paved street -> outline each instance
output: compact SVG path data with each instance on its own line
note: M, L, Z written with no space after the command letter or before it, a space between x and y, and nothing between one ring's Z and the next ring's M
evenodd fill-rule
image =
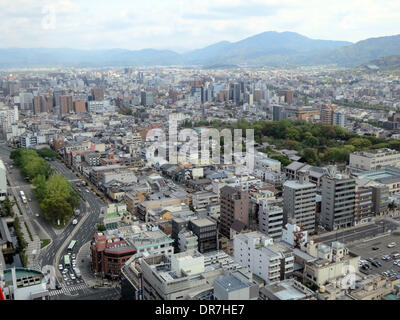
M390 230L394 230L399 226L392 221L385 219L378 219L374 223L363 226L363 225L353 228L349 230L340 231L332 233L326 236L322 235L314 238L314 239L328 244L334 241L338 241L346 243L350 243L364 238L371 237L388 232Z
M119 290L115 288L99 288L95 289L89 288L79 289L78 286L75 290L65 291L56 295L53 294L50 299L53 300L119 300L121 296Z
M13 168L8 169L8 176L11 191L16 199L23 213L22 221L26 220L37 243L35 248L38 256L40 250L40 255L34 265L38 269L47 265L53 265L56 255L60 248L65 244L65 248L60 256L60 261L57 261L56 265L63 262L64 255L67 254L67 247L69 243L65 243L66 240L76 227L71 222L63 229L54 229L50 223L43 217L40 211L39 205L32 191L31 185L22 177L17 167L13 164ZM105 204L96 195L91 192L86 192L87 188L82 187L80 192L76 186L76 182L81 180L59 160L54 161L48 161L55 171L61 174L71 181L72 185L79 193L82 198L80 206L81 215L76 217L80 222L84 215L88 215L82 225L77 229L73 239L77 241L74 249L74 253L78 252L81 246L91 240L97 223L102 222L101 215L101 209ZM62 283L62 290L69 292L78 287L81 289L89 287L84 282L69 279L67 283ZM2 143L0 146L0 156L4 161L8 168L12 162L9 158L10 153L12 149ZM40 244L39 238L48 238L52 240L51 244L41 250L37 245ZM26 204L23 204L19 196L19 190L23 190L27 198L32 200Z

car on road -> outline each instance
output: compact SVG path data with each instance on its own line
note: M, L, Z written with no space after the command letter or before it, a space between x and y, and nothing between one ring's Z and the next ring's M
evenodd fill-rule
M68 278L66 274L65 275L64 273L63 278L64 281L68 281Z
M62 273L65 275L68 273L68 269L66 268L65 268Z
M75 280L76 278L74 274L72 273L70 273L70 276L71 280Z
M72 254L72 259L75 260L76 258L76 254Z
M63 265L61 264L59 264L59 268L58 266L59 270L63 270Z
M372 250L377 251L375 250L379 250L379 247L374 246L373 248L372 246Z
M34 215L37 217L39 217L39 214L37 213Z

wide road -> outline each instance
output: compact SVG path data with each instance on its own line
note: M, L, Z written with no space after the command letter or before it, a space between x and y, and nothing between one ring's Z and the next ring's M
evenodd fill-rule
M53 242L49 245L41 250L39 261L40 266L52 265L57 252L71 233L75 226L70 222L63 230L55 230L52 226L43 216L40 211L39 205L32 191L31 184L24 179L21 175L18 167L14 165L12 169L9 169L10 163L12 166L12 160L9 158L12 148L8 147L5 142L0 142L0 157L5 163L7 170L11 188L16 191L17 196L20 190L23 190L27 198L33 200L24 205L20 205L30 219L32 225L36 224L40 228L45 231L47 235ZM54 171L59 173L66 177L70 181L72 185L81 196L80 211L85 214L89 215L86 220L77 231L73 240L77 240L76 251L85 243L91 240L97 224L103 221L100 217L101 209L106 205L99 197L83 187L78 189L75 182L79 181L78 177L59 160L47 161L52 167ZM83 216L77 216L78 222Z
M82 198L80 209L81 213L89 215L84 222L76 232L73 239L77 241L74 251L78 251L81 246L92 239L97 224L102 222L102 218L100 218L101 210L105 205L103 201L99 197L88 190L87 188L83 187L78 188L75 183L79 180L76 175L61 162L59 160L49 161L49 162L56 172L61 174L71 181L72 185ZM58 250L64 243L66 239L71 233L75 226L70 223L57 238L54 242L43 254L41 263L44 265L52 265L56 254ZM77 217L78 221L83 217L81 216ZM60 257L61 259L66 252L64 252Z
M397 225L389 220L381 219L382 220L375 221L375 223L364 226L360 226L356 228L348 230L340 230L336 233L331 234L326 236L322 235L314 239L318 240L327 244L329 244L334 241L337 241L347 243L359 240L364 238L368 238L382 234L388 232L389 230L394 231L397 227Z
M7 177L10 183L10 187L18 202L21 208L29 219L31 224L35 227L42 228L50 239L55 239L57 235L51 225L40 213L40 208L35 196L32 191L31 184L24 179L21 175L18 167L14 166L12 161L9 157L12 149L8 147L5 143L0 143L0 157L6 165L7 171ZM22 190L25 194L27 199L32 199L27 204L23 204L20 200L19 193ZM10 165L14 167L10 169Z

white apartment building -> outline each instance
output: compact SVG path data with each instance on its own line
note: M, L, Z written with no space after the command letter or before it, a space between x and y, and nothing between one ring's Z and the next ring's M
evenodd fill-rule
M219 198L217 194L213 192L201 191L197 192L195 192L192 197L192 201L194 209L202 209L207 207L208 205L217 203L219 202Z
M234 238L234 261L243 267L247 267L254 274L265 281L267 284L277 282L289 278L294 268L294 257L292 251L287 247L279 243L274 243L274 240L260 232L256 231L237 235Z
M259 224L259 231L270 237L276 239L280 239L282 235L283 221L283 215L282 200L261 200L259 204L259 210L258 214Z
M378 169L384 166L390 165L400 167L400 152L398 151L386 148L372 150L359 152L354 152L350 154L350 158L349 165L350 169L357 171L369 171Z

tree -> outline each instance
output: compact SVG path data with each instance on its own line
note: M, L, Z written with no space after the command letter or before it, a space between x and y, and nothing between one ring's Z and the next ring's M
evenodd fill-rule
M11 201L7 195L6 198L2 203L2 209L1 216L6 217L12 217L14 216L13 207L15 203L16 202Z
M350 152L344 148L335 147L333 148L329 148L326 153L324 158L329 161L336 162L346 162L348 161Z
M46 177L42 175L37 175L32 181L33 187L34 185L34 189L33 191L37 198L39 202L46 197Z
M305 158L306 162L312 165L317 165L319 162L319 158L317 153L315 149L311 148L305 148L303 152L303 157Z
M55 158L59 155L56 152L48 148L42 148L38 150L37 151L38 155L43 158Z
M319 139L311 135L311 136L305 139L304 144L311 147L315 147L319 145Z
M35 187L35 193L37 196L40 203L40 207L46 219L55 224L58 220L65 221L72 217L74 209L79 206L79 196L66 178L59 174L52 175L46 182L42 176L38 176L34 181Z
M351 138L348 143L354 146L357 150L361 150L369 148L372 145L370 140L369 140L365 138Z
M283 166L286 166L290 164L291 162L289 158L285 155L277 154L269 156L273 159L277 160L281 162Z

